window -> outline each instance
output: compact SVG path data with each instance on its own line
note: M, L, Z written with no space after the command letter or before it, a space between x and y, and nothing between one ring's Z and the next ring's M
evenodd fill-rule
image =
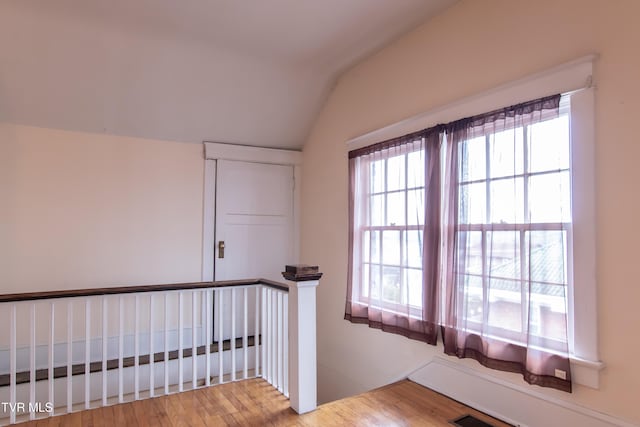
M380 305L383 309L398 311L400 306L407 306L416 312L422 309L422 247L424 216L424 150L417 150L367 162L363 178L369 182L366 196L370 217L357 232L362 240L362 275L358 283L361 300Z
M600 371L604 365L598 359L596 296L594 137L594 94L592 77L595 55L591 55L413 117L348 141L351 197L350 210L349 275L345 319L409 336L404 328L408 324L428 335L428 342L435 343L439 324L450 344L452 336L447 328L447 311L463 322L456 329L489 340L494 339L498 346L523 347L546 354L543 358L569 357L571 364L562 362L561 370L547 369L543 375L561 378L566 374L567 381L598 388ZM402 154L418 150L424 153L425 183L423 193L425 218L422 227L422 307L409 297L410 278L405 274L391 283L401 291L375 305L367 295L367 281L360 268L366 264L376 272L381 296L384 262L379 256L387 245L379 234L374 235L375 257L363 259L362 249L366 230L362 206L353 202L363 199L362 186L367 155L374 155L385 164L409 140L422 142L419 149L410 149ZM535 120L511 121L457 134L453 120L502 107L537 98L540 93L565 93L556 113L539 115ZM406 238L399 234L400 263L392 265L399 270L410 271ZM383 196L386 210L390 191L386 189L377 193L370 191L366 197ZM446 287L451 281L460 283L453 293ZM391 226L386 217L379 231ZM527 381L536 382L539 378L530 375ZM432 123L451 123L428 128ZM487 305L494 302L496 307L487 311ZM435 139L430 131L441 136Z
M437 169L430 167L438 162L437 149L440 137L438 132L411 135L351 153L349 162L350 178L350 271L345 318L356 323L365 323L376 328L435 344L437 337L437 328L435 304L437 300L436 288L430 278L436 264L424 262L428 259L435 260L432 249L439 239L437 228L439 198L439 178ZM430 230L427 224L436 224L436 228Z
M569 123L568 111L564 111L559 117L488 133L460 142L458 153L459 219L457 272L460 276L458 314L464 318L464 325L469 331L522 344L528 343L548 350L567 351L567 327L569 264L571 249L571 201Z

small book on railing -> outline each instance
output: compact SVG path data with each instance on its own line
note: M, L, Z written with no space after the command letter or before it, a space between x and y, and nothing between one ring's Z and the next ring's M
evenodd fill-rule
M285 272L282 273L284 278L288 280L295 281L317 280L323 275L319 271L319 267L309 265L302 264L298 265L286 265Z
M285 272L290 273L301 275L312 274L316 274L320 271L318 266L314 266L303 264L298 265L286 265Z

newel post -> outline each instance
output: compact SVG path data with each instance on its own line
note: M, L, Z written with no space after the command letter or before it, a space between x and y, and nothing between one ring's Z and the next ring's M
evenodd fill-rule
M315 410L317 406L317 373L316 350L316 288L322 275L319 271L317 266L299 265L287 265L283 276L289 283L289 303L288 307L289 327L289 387L290 405L297 413L301 414Z

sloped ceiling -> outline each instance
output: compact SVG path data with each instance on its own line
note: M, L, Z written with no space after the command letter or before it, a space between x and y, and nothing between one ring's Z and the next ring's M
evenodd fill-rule
M1 0L0 5L0 121L44 127L190 142L213 141L288 148L300 148L332 84L342 70L452 4L453 0Z

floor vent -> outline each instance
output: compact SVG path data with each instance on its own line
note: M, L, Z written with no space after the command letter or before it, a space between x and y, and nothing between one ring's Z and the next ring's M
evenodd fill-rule
M494 427L493 425L479 419L471 415L466 415L450 421L450 423L456 426L461 427Z

